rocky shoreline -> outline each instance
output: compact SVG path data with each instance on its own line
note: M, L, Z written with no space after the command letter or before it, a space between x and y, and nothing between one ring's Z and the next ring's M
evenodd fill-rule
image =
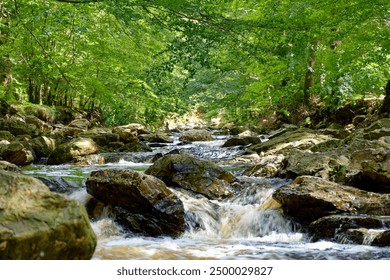
M268 138L260 137L257 131L241 131L240 135L235 128L223 128L228 134L235 134L222 147L241 146L243 153L228 163L245 165L244 175L259 177L279 177L293 179L291 183L276 190L273 195L273 207L280 207L285 215L299 224L315 241L324 239L339 242L380 246L390 246L390 119L383 116L366 125L348 125L337 128L331 126L320 129L286 125L267 132ZM11 106L2 103L0 126L0 204L0 259L91 259L96 243L96 237L90 227L84 206L72 204L65 195L51 192L41 181L20 174L20 167L35 163L54 165L62 164L87 165L104 163L101 152L132 152L151 151L153 145L163 145L174 141L169 131L152 132L141 124L131 124L109 128L99 125L93 120L80 115L68 121L66 125L57 122L55 117L42 109L30 110L28 114L22 114ZM185 213L181 201L167 187L171 187L210 199L223 200L245 188L234 176L213 162L197 159L193 156L179 153L159 156L145 173L127 170L108 170L93 172L87 181L87 191L92 197L86 206L90 220L104 206L110 206L115 214L117 222L133 232L153 236L167 235L177 237L185 231ZM209 141L214 139L208 128L181 131L180 142ZM37 192L50 201L41 205L25 204L24 200L16 205L8 203L10 193L24 193L27 201L32 194ZM30 214L44 208L53 209L53 216L35 218ZM31 239L25 239L25 233L34 228ZM25 220L26 227L22 227L17 223L18 219ZM71 218L63 211L69 211L78 218ZM73 237L64 242L61 236L69 235ZM41 244L58 244L51 249ZM84 249L75 252L74 246ZM49 225L53 219L56 225ZM18 240L28 240L24 244Z

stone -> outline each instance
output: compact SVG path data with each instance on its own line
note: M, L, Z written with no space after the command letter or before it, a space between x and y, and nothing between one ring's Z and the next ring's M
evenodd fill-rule
M281 154L287 155L292 148L296 148L302 150L306 150L310 149L316 145L320 143L329 141L335 139L330 136L317 133L316 131L304 128L300 128L295 130L290 131L288 130L282 134L274 137L263 143L250 146L248 149L255 152L259 154L269 155L274 154Z
M370 229L379 229L386 228L390 227L390 217L383 216L361 215L329 215L321 218L311 223L308 228L309 233L311 237L311 241L315 242L319 240L327 240L338 241L342 240L345 236L346 232L351 229L365 228ZM356 243L362 244L362 242L358 242Z
M42 158L46 158L50 156L54 151L55 150L57 145L56 140L50 137L44 136L40 136L36 137L30 141L26 142L26 145L34 152L35 158L34 162L39 162Z
M121 146L117 149L120 152L151 152L152 150L152 148L148 145L146 143L140 142L136 141L138 142L133 142L125 144Z
M201 160L189 155L181 154L169 154L158 159L144 172L147 174L152 175L164 181L169 186L185 189L194 193L203 195L210 199L222 199L231 196L235 191L229 186L235 178L232 174L226 171L211 161Z
M112 132L119 135L119 140L124 143L136 142L138 141L137 134L138 136L137 129L132 126L118 126L113 128Z
M112 206L117 222L135 233L145 234L151 236L159 236L164 235L177 237L181 235L184 231L185 227L183 202L172 192L168 189L164 182L152 176L137 171L129 170L103 170L92 172L86 183L88 193L105 204Z
M16 165L12 163L6 161L0 160L0 170L10 171L15 172L20 172L20 168Z
M260 157L259 162L258 161L255 165L248 168L244 171L243 175L249 176L271 178L277 176L280 172L284 164L285 160L285 156L281 155L270 155L266 156Z
M64 143L58 146L54 151L49 157L47 163L50 165L54 165L74 162L78 160L76 159L81 156L85 156L95 154L97 154L99 150L97 144L90 138L76 138L68 142Z
M73 127L78 128L82 130L87 130L91 125L90 121L86 119L76 119L72 121L68 124L69 127Z
M368 128L364 129L364 131L363 135L365 139L371 140L375 140L380 138L384 136L390 136L390 118L383 118L385 119L380 119L370 125Z
M0 131L0 140L4 140L11 141L15 138L14 137L9 131Z
M53 260L66 259L70 260L85 259L90 259L93 255L97 242L96 237L92 229L85 209L80 202L59 194L53 193L40 181L34 178L10 172L0 171L0 220L0 259L13 260L31 260L40 259Z
M30 164L35 160L34 155L32 151L20 142L14 142L10 144L3 147L0 152L0 155L3 159L4 160L19 166L22 166Z
M142 142L143 141L154 143L173 143L173 138L169 135L165 133L157 132L158 133L148 134L143 134L139 136L139 138Z
M261 139L256 136L248 136L244 137L234 137L227 140L222 146L223 147L243 146L258 144L262 142Z
M316 220L325 216L337 214L352 214L381 215L390 215L390 194L381 194L369 192L352 187L342 185L316 177L306 176L299 176L292 183L281 187L274 192L272 197L281 204L285 214L304 225L307 225Z
M194 142L199 141L212 141L215 139L214 138L211 133L207 130L203 129L192 129L182 132L179 138L180 141Z

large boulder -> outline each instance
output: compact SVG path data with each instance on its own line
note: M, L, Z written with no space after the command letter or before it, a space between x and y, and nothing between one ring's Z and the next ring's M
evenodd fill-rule
M97 154L99 150L97 145L92 139L88 138L76 138L68 142L64 143L58 146L54 151L49 157L47 163L50 165L62 164L67 163L76 163L81 157L94 154Z
M351 163L348 167L348 175L347 182L352 185L369 191L384 192L390 193L390 149L378 148L380 149L367 149L355 152L351 156Z
M91 226L85 209L78 201L72 200L60 194L53 193L40 181L32 177L4 171L0 171L0 259L90 259L93 255L97 240Z
M29 123L26 122L23 118L15 116L13 116L7 119L0 120L0 130L3 130L11 132L12 134L16 136L21 135L29 135L32 137L38 136L41 132L40 131L37 127L36 125Z
M168 189L164 182L152 176L147 175L137 171L127 170L102 170L92 172L86 183L87 188L87 192L100 201L108 205L112 206L117 222L134 232L154 236L166 235L171 236L178 236L183 233L185 228L184 213L184 208L182 203L176 195Z
M15 172L20 172L20 170L18 166L9 162L0 160L0 170L10 171Z
M137 142L138 140L138 134L136 129L132 126L126 125L128 126L122 126L114 127L112 131L114 133L118 135L119 136L119 140L124 143Z
M34 153L35 158L35 162L39 162L42 158L46 158L50 156L54 151L56 149L57 143L56 145L56 140L50 137L44 136L40 136L36 137L30 141L26 142L25 145L29 147Z
M210 141L214 140L214 138L211 133L207 130L203 129L191 129L183 132L182 133L179 138L180 141L192 142L199 141Z
M249 147L249 151L253 151L259 154L269 155L276 154L282 154L286 155L294 148L305 150L310 149L316 145L325 142L330 141L335 139L330 136L317 133L316 131L304 128L300 128L295 130L290 131L286 131L272 138L265 142L259 144L253 145Z
M16 165L22 166L27 165L33 162L35 158L32 150L27 147L20 142L13 142L13 143L3 146L0 150L0 156L3 160L7 161Z
M273 194L273 198L280 203L285 214L291 217L304 225L306 225L322 217L337 214L356 214L379 215L390 215L390 194L381 194L369 192L352 187L345 186L316 177L306 176L302 176L296 178L291 184L283 186L276 190Z
M371 140L375 140L385 136L390 136L390 118L383 118L385 119L380 119L373 123L368 127L365 129L363 135L365 139Z
M351 238L347 238L350 234L352 229L360 229L362 228L379 230L390 227L390 217L383 216L361 215L329 215L321 218L311 223L308 228L309 232L312 241L316 241L326 239L334 241L344 242L346 240L356 243L363 244L363 240L356 242L358 240Z
M148 168L145 172L147 174L152 175L164 181L167 185L188 190L198 194L201 194L211 199L219 199L228 197L232 195L234 191L229 184L236 178L232 174L226 171L211 161L201 160L189 155L181 154L170 154L162 157L155 161L153 165Z
M81 118L71 121L68 125L69 127L73 127L78 128L82 130L87 130L91 125L90 121L86 119Z
M347 167L349 163L349 159L345 156L336 154L332 151L326 152L316 152L314 153L309 150L303 151L296 149L292 149L286 157L282 170L277 174L281 177L294 179L299 176L306 175L314 176L333 181L341 181L345 176Z
M271 178L276 176L279 174L285 163L285 156L283 155L269 155L267 156L262 156L255 165L251 166L244 170L243 176L244 175L249 176L260 177Z

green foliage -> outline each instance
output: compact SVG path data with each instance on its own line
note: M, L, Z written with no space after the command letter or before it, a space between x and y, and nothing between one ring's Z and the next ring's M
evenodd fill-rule
M272 0L258 1L240 0L192 1L188 0L140 1L126 0L77 1L14 0L0 2L0 83L0 96L10 100L55 106L59 105L87 110L99 109L103 112L108 124L123 124L131 122L140 122L155 126L159 125L167 114L172 112L183 113L200 107L210 119L223 111L226 119L242 123L254 121L271 112L283 112L288 118L290 108L306 104L315 96L328 108L336 109L345 102L373 94L381 94L389 76L390 63L389 48L389 6L386 0L362 1Z

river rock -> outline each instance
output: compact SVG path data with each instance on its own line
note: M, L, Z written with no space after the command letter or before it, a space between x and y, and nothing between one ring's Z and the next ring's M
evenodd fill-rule
M311 223L308 228L312 241L316 241L324 239L329 239L333 241L343 241L343 239L347 237L346 234L351 229L367 228L365 229L381 229L390 227L390 217L383 216L361 215L331 215L329 216L323 217ZM354 242L356 243L363 244L362 240L359 242Z
M342 241L350 243L354 243L366 245L379 246L390 246L390 230L378 229L356 228L358 229L350 229L345 232L342 236Z
M168 189L164 182L156 178L137 171L127 170L103 170L92 172L86 183L88 193L99 200L106 204L111 205L116 217L117 222L135 232L155 236L165 235L172 236L178 236L184 232L185 226L183 204L175 194Z
M26 145L34 152L35 158L35 162L39 162L42 158L46 158L50 156L54 151L56 149L57 143L56 145L56 140L50 137L44 136L39 136L37 137L36 137L30 141L26 142Z
M211 199L219 199L228 197L232 195L234 191L229 184L236 178L232 174L226 171L211 161L201 160L189 155L183 154L170 154L162 157L155 161L153 165L148 168L145 172L147 174L152 175L164 181L167 185L188 190L198 194L201 194Z
M118 126L113 128L112 132L118 135L119 135L119 140L124 143L137 142L138 140L137 135L138 137L137 129L131 125L126 125L128 126Z
M281 134L272 138L267 141L260 144L253 145L249 147L249 151L253 151L259 154L269 155L274 154L282 154L287 155L292 148L296 148L302 150L306 150L311 148L320 143L335 139L328 135L320 134L314 130L304 128L300 128L295 130L290 131L288 130Z
M35 125L27 123L26 122L23 118L15 116L13 116L7 119L0 120L0 130L3 130L8 131L14 135L14 136L21 135L29 135L33 137L37 136L41 133L40 132Z
M252 144L252 145L261 143L262 142L261 139L256 136L246 136L244 137L234 137L227 140L222 146L223 147L243 146L246 146Z
M385 119L380 119L370 125L368 128L364 129L364 133L363 135L365 139L371 140L375 140L380 138L384 136L390 136L390 118L383 118Z
M179 138L180 141L194 142L197 141L212 141L215 139L214 138L211 133L207 130L203 129L192 129L182 132Z
M77 162L79 158L77 157L85 156L93 154L97 154L99 150L97 145L92 139L88 138L75 138L69 142L59 145L49 157L47 163L51 165L62 164L70 162Z
M16 165L21 166L27 165L33 162L35 158L34 157L33 151L31 150L20 142L14 142L10 144L2 147L0 151L0 155L3 160L7 161Z
M255 165L248 168L244 171L243 175L249 176L270 178L277 176L280 172L284 165L285 161L285 156L283 155L270 155L266 156L262 156Z
M381 194L369 192L352 187L345 186L316 177L306 176L302 176L296 178L291 184L283 186L276 190L273 194L273 198L280 203L285 214L291 217L304 225L307 225L316 220L325 216L344 213L349 214L386 215L390 215L390 194Z
M347 182L352 185L357 187L368 191L385 192L390 193L390 149L379 148L381 149L368 149L355 152L351 155L351 163L348 167L348 177Z
M53 193L40 181L34 178L10 172L0 171L0 259L22 259L26 260L33 259L90 259L93 255L97 240L91 226L85 209L78 201L72 200L60 194Z
M56 125L55 128L51 134L53 136L56 138L63 139L72 138L76 137L84 131L85 130L76 127L72 127L60 125Z
M293 179L299 176L306 175L314 176L333 181L341 181L346 175L346 168L349 164L349 160L346 156L335 154L331 151L330 152L314 153L309 150L303 151L296 149L292 149L286 157L282 168L278 175L284 178L291 178Z
M150 142L155 143L173 143L173 138L169 135L165 133L157 132L158 133L148 134L143 134L139 136L139 139L142 141Z
M15 172L20 172L20 170L18 166L12 163L6 161L0 160L0 170L10 171Z
M90 121L86 119L82 119L82 118L80 119L76 119L72 121L68 124L69 127L73 127L78 128L85 131L85 130L89 130L88 129L91 125Z
M27 124L31 124L34 125L39 132L39 136L40 135L52 132L53 131L53 127L47 123L43 121L37 117L32 115L29 115L25 117L25 121ZM36 135L31 135L32 137Z

